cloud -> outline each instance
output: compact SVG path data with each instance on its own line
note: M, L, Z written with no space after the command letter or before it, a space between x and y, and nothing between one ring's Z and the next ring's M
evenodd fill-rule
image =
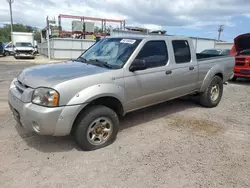
M198 28L209 26L217 26L221 24L232 27L236 24L231 21L236 16L243 15L247 17L250 17L249 11L250 1L246 0L192 0L188 1L184 0L134 0L102 0L104 1L96 0L77 0L73 1L69 0L30 0L20 1L16 0L13 4L13 17L15 22L36 26L41 28L45 27L45 19L48 14L51 18L56 17L60 14L67 14L118 19L126 19L127 25L134 25L147 26L151 28L171 27ZM1 7L0 8L0 24L7 23L9 22L9 7L5 0L0 0ZM70 20L63 20L66 28L70 28Z

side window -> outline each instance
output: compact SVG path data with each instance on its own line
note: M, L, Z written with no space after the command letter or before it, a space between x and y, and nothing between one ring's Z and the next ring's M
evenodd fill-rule
M177 64L183 63L187 63L191 61L191 57L190 48L188 42L189 41L183 40L173 40L172 43L174 52L175 60Z
M152 68L161 66L165 66L168 60L168 54L166 45L165 41L150 41L146 43L137 56L136 59L140 59L145 60L145 62L147 66L147 68Z
M220 55L229 55L230 51L231 50L223 50L222 54Z

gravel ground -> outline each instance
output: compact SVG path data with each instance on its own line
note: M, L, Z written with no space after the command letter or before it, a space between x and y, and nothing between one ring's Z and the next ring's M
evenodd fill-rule
M7 102L7 93L11 79L22 69L32 64L18 63L13 64L0 62L0 164L0 187L7 188L49 187L82 188L86 187L105 188L115 187L120 188L146 188L163 187L178 188L183 187L187 188L210 187L235 187L242 188L250 186L250 81L240 81L236 83L229 83L224 90L224 95L219 106L212 109L207 109L187 100L176 100L172 101L129 114L121 120L121 130L115 143L103 149L87 152L80 151L70 137L58 137L38 136L27 132L17 126L10 112Z

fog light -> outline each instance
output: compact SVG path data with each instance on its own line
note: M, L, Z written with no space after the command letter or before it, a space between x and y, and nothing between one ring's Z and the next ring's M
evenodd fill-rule
M40 132L40 128L39 124L38 124L34 121L33 120L32 125L34 131L39 133Z

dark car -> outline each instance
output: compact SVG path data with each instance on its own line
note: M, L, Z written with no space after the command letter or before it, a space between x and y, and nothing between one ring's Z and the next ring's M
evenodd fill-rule
M4 50L4 46L5 46L3 42L0 42L0 55L6 56L5 55Z
M230 51L230 49L207 49L205 50L204 50L200 53L202 54L206 54L221 55L229 55Z

